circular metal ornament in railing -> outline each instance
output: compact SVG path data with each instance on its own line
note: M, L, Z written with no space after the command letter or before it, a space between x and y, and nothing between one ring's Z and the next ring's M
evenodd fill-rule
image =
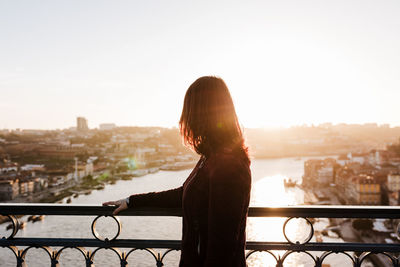
M176 249L167 249L162 255L160 259L158 260L163 264L164 259L170 252L175 251L180 251Z
M279 266L279 263L281 263L281 259L279 255L278 256L273 253L272 251L268 250L252 250L248 252L247 252L245 256L246 262L250 257L250 256L256 253L267 253L275 260L276 264L275 266Z
M359 266L362 266L362 263L368 258L372 255L377 255L379 254L387 257L387 260L391 262L393 265L391 266L398 266L398 258L397 258L393 255L390 254L386 252L376 252L378 253L372 252L363 252L359 257Z
M324 251L321 256L317 258L319 265L317 266L322 266L324 262L325 259L329 256L334 254L337 255L343 255L347 256L347 258L351 260L352 266L356 266L357 256L353 256L349 253L345 251Z
M283 267L283 264L287 258L291 255L295 253L298 253L309 256L313 261L313 265L310 266L320 266L318 265L317 264L318 260L316 256L312 255L310 252L306 251L298 251L292 250L290 251L286 251L279 259L278 265L279 264L280 264L279 266Z
M63 247L57 251L52 252L54 253L53 257L55 261L56 259L58 263L59 262L61 254L67 249L74 249L80 252L83 256L86 262L91 259L90 258L91 254L85 248L81 247L71 247L67 246L69 247Z
M27 254L32 248L44 250L49 258L51 263L57 262L58 263L57 259L54 258L56 253L55 252L53 249L47 246L40 246L32 245L34 246L29 246L22 250L21 248L20 252L21 251L19 259L23 263L25 263ZM27 266L25 265L16 265L19 266ZM53 264L50 266L54 266Z
M110 250L114 252L118 257L119 263L120 261L120 266L127 266L128 263L127 262L126 258L125 253L120 251L118 248L108 247L107 248L101 247L97 247L92 253L91 251L90 258L90 262L95 265L94 262L94 258L98 251L103 250Z
M294 244L302 245L307 243L311 240L314 235L314 230L312 222L307 218L297 217L291 217L287 219L283 225L283 233L285 238L289 243ZM306 221L310 228L310 231L307 238L302 242L298 241L292 241L288 236L286 232L286 228L288 224L292 219L302 219Z
M97 240L108 242L108 241L112 241L116 239L117 239L121 232L122 226L120 221L118 217L106 215L99 215L101 216L97 216L93 221L91 227L92 233ZM100 217L112 217L117 224L117 232L114 237L110 238L103 237L103 236L98 233L96 229L96 225L97 221Z
M13 215L3 215L8 218L11 223L9 226L11 226L11 232L8 236L4 236L0 238L10 239L14 237L17 233L20 227L19 224L18 218Z

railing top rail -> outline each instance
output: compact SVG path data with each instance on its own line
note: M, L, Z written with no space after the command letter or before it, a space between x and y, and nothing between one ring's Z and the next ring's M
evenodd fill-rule
M307 206L293 206L271 207L249 207L249 217L296 217L319 218L400 218L400 207L396 206L340 206L328 205L322 206L318 205L311 205ZM0 215L71 215L86 216L111 215L115 207L106 207L99 205L54 204L47 204L5 203L0 203ZM118 216L181 216L181 209L153 208L135 208L121 212Z

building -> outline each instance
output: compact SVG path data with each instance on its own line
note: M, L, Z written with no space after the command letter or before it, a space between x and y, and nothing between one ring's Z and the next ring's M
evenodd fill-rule
M39 192L47 188L48 186L48 179L43 177L36 177L31 180L34 182L34 192Z
M92 175L93 177L94 171L94 160L95 162L98 158L93 156L91 157L89 157L89 160L88 158L85 166L85 176Z
M88 122L86 118L82 117L77 117L77 131L85 131L89 129L88 126Z
M365 154L356 153L356 154L349 153L348 157L350 160L350 162L357 163L361 164L362 165L366 162L365 159L365 158L369 156Z
M317 171L318 181L319 184L324 184L324 185L328 184L333 183L333 174L334 176L333 167L331 166L326 166L321 168Z
M320 185L320 186L332 183L334 182L334 168L333 168L336 163L335 159L328 158L323 160L317 160L313 159L305 161L304 168L303 185L308 186Z
M335 182L341 192L345 192L346 187L350 180L354 175L354 171L346 166L337 170L335 178Z
M368 161L371 165L379 167L380 165L384 165L388 163L389 163L391 157L392 158L394 156L392 152L385 150L371 150L368 156Z
M18 180L0 180L0 201L7 201L12 200L19 195L19 187Z
M312 159L304 162L304 168L303 185L310 186L315 184L317 177L317 172L323 165L323 164L322 160L318 160Z
M18 170L18 163L7 161L5 162L0 162L0 174L6 174L12 172L16 173Z
M44 145L36 150L39 156L53 157L66 158L72 159L79 154L83 154L86 150L85 146L80 144L73 144L68 146L56 145Z
M31 194L33 193L35 188L34 181L29 179L25 179L25 180L19 182L19 188L20 192L18 192L22 195L26 195Z
M337 160L336 160L339 165L344 166L349 162L349 159L347 155L343 154L339 156Z
M178 152L176 150L176 149L173 145L169 144L167 144L159 143L157 148L157 152L160 153L164 153L169 154Z
M352 177L347 185L345 192L348 199L355 204L364 205L377 205L381 204L381 187L374 177L362 174Z
M22 166L21 167L21 171L40 171L44 172L46 169L45 170L45 165L43 164L26 164Z
M391 192L398 192L400 189L400 173L390 173L392 174L388 174L387 178L388 190Z
M100 130L111 130L115 128L116 128L116 124L112 123L102 123L104 124L100 124L99 127Z

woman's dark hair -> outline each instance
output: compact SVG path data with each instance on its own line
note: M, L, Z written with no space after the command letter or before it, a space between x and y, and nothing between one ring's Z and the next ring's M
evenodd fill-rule
M185 95L183 108L179 124L181 133L185 144L191 146L198 154L207 156L223 148L231 149L238 152L243 152L247 157L247 147L245 147L243 135L238 120L230 93L224 81L220 78L212 76L206 76L198 78L193 84L192 82Z

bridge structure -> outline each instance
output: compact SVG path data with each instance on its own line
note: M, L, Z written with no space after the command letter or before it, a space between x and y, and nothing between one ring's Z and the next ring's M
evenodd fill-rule
M118 216L181 216L181 209L159 209L153 208L125 210L116 216L112 215L113 207L106 207L95 205L32 204L0 204L0 214L8 218L11 228L8 235L0 238L0 249L9 249L16 258L16 267L27 266L25 259L28 252L33 248L38 248L44 250L50 259L51 267L61 266L59 260L64 250L68 248L78 250L82 255L82 266L94 267L94 260L98 251L103 249L113 251L122 267L127 266L134 253L141 250L150 254L154 260L154 266L159 267L164 266L164 260L170 252L180 250L180 240L146 239L120 239L119 236L122 230L122 225ZM250 258L254 253L266 253L274 259L277 267L285 267L285 261L292 253L301 253L310 258L313 267L323 267L327 257L333 254L341 254L348 257L354 267L363 266L363 262L377 254L386 259L386 266L400 267L400 244L374 243L328 242L312 242L315 233L313 225L314 218L337 218L400 219L400 208L388 206L291 206L287 207L249 207L249 217L282 217L287 219L282 226L282 232L286 242L247 241L246 250L246 257ZM22 215L41 215L96 216L91 225L92 238L32 237L17 237L20 223L18 218ZM287 232L287 226L293 218L302 219L307 225L307 237L303 240L291 240ZM101 217L111 217L116 226L117 231L113 237L103 238L96 228L96 224ZM122 247L129 250L122 251Z

